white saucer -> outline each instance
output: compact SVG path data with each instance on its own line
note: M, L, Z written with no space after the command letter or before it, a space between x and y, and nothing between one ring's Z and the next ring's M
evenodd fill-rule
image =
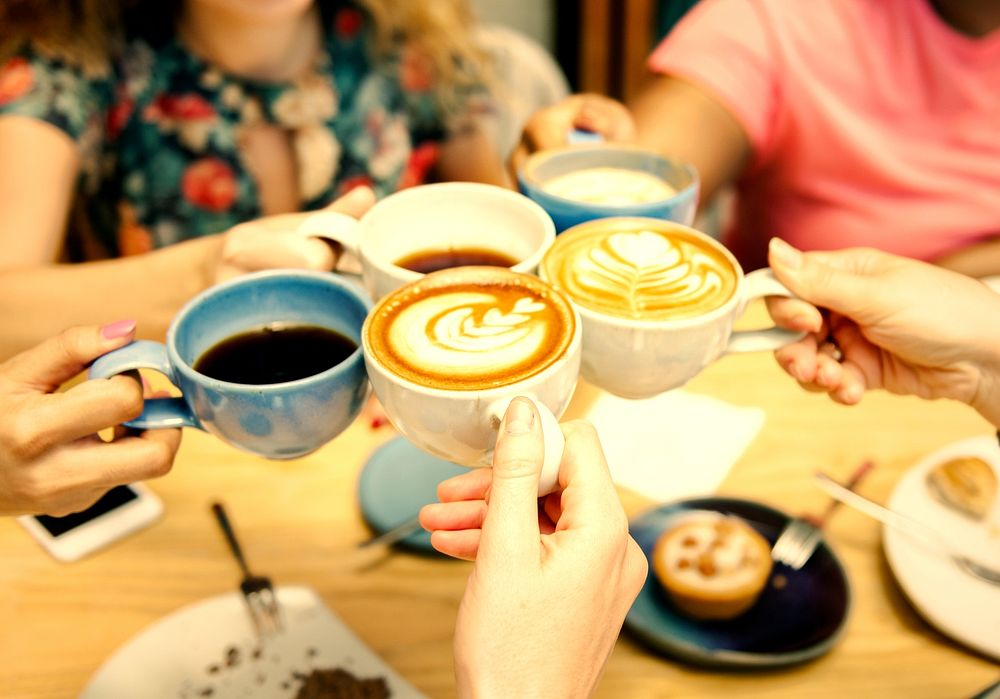
M883 542L889 565L903 590L919 613L944 634L992 658L1000 660L1000 587L978 579L960 569L943 554L900 531L883 527ZM1000 476L1000 448L994 435L955 442L931 454L909 469L896 486L889 499L889 507L924 523L942 535L958 549L993 567L1000 568L1000 502L996 502L984 522L976 522L941 503L932 496L925 482L927 472L948 459L963 456L980 457Z
M222 595L189 605L152 624L120 648L101 666L80 695L80 699L119 699L123 697L140 697L144 699L253 698L282 699L294 697L302 683L292 673L308 674L312 669L342 668L360 679L384 678L394 699L420 699L424 696L393 671L306 587L279 587L277 591L285 624L285 632L263 645L257 643L243 600L238 593Z

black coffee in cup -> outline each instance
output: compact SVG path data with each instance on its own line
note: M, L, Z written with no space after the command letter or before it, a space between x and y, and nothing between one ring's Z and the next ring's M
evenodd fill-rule
M463 266L482 266L503 267L510 268L520 261L502 252L484 248L464 247L451 247L446 249L435 249L423 250L408 254L395 262L396 266L420 273L425 274L445 269Z
M298 380L324 372L348 358L358 347L357 342L331 329L314 325L276 323L251 329L220 341L202 354L193 364L195 371L214 379L232 383L256 385L273 384Z

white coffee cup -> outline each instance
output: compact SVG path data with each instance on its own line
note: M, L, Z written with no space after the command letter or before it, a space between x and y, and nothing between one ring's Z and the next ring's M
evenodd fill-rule
M414 187L397 192L381 200L358 221L346 215L328 211L316 212L305 217L297 227L298 234L324 238L343 245L347 253L359 260L364 285L371 296L377 300L399 287L422 277L421 273L399 266L398 261L412 254L425 251L472 248L489 250L505 255L517 262L509 268L516 272L534 273L545 251L555 238L555 228L549 215L537 204L521 194L496 186L474 183L449 182Z
M564 440L557 421L569 404L576 384L580 368L582 328L579 317L565 296L535 277L529 277L533 283L560 297L573 326L565 328L569 338L563 350L541 370L522 379L487 388L468 390L430 386L404 377L392 369L373 346L371 326L384 308L410 289L444 280L475 283L476 278L501 276L527 277L504 269L483 267L464 267L427 274L421 281L402 288L382 300L370 314L362 331L362 341L367 371L373 388L389 419L404 436L423 451L467 467L491 466L499 426L511 399L520 396L531 398L539 410L545 446L545 456L539 488L539 495L555 490Z
M725 354L774 350L802 338L803 333L776 327L754 330L734 331L733 326L752 300L770 295L790 297L795 296L776 279L770 269L758 270L745 275L734 256L710 236L678 223L648 218L608 218L578 225L564 232L550 249L539 268L540 277L561 288L550 269L561 253L575 239L601 230L634 234L644 231L677 232L691 237L727 260L733 275L733 291L724 303L692 317L673 319L637 319L621 317L587 307L568 290L564 289L579 313L583 324L583 345L581 374L587 381L621 397L636 399L648 398L685 384L709 364Z

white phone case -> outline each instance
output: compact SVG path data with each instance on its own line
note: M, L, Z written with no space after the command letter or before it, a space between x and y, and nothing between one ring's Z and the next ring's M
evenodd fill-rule
M163 502L147 487L139 483L127 485L135 492L136 497L58 536L54 536L33 516L18 516L17 520L47 551L60 561L68 562L77 560L155 522L163 512Z

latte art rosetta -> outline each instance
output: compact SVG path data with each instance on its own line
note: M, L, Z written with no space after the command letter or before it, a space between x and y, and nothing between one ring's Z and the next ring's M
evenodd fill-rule
M432 283L434 275L387 299L373 312L367 336L371 350L388 369L404 378L426 386L465 390L478 390L515 382L538 373L558 359L566 350L574 332L575 324L571 306L563 296L535 278L492 269L488 276L501 279L501 283Z
M702 314L722 305L732 296L736 281L732 265L719 252L692 238L650 230L616 231L599 231L559 240L544 262L550 279L582 305L604 313L634 319L686 318Z
M442 294L425 298L401 311L390 328L389 343L400 355L419 357L420 365L430 373L452 373L460 375L480 375L486 372L506 371L523 363L542 349L547 339L545 319L541 313L547 307L529 297L520 297L511 307L503 308L502 301L492 294L471 291Z

